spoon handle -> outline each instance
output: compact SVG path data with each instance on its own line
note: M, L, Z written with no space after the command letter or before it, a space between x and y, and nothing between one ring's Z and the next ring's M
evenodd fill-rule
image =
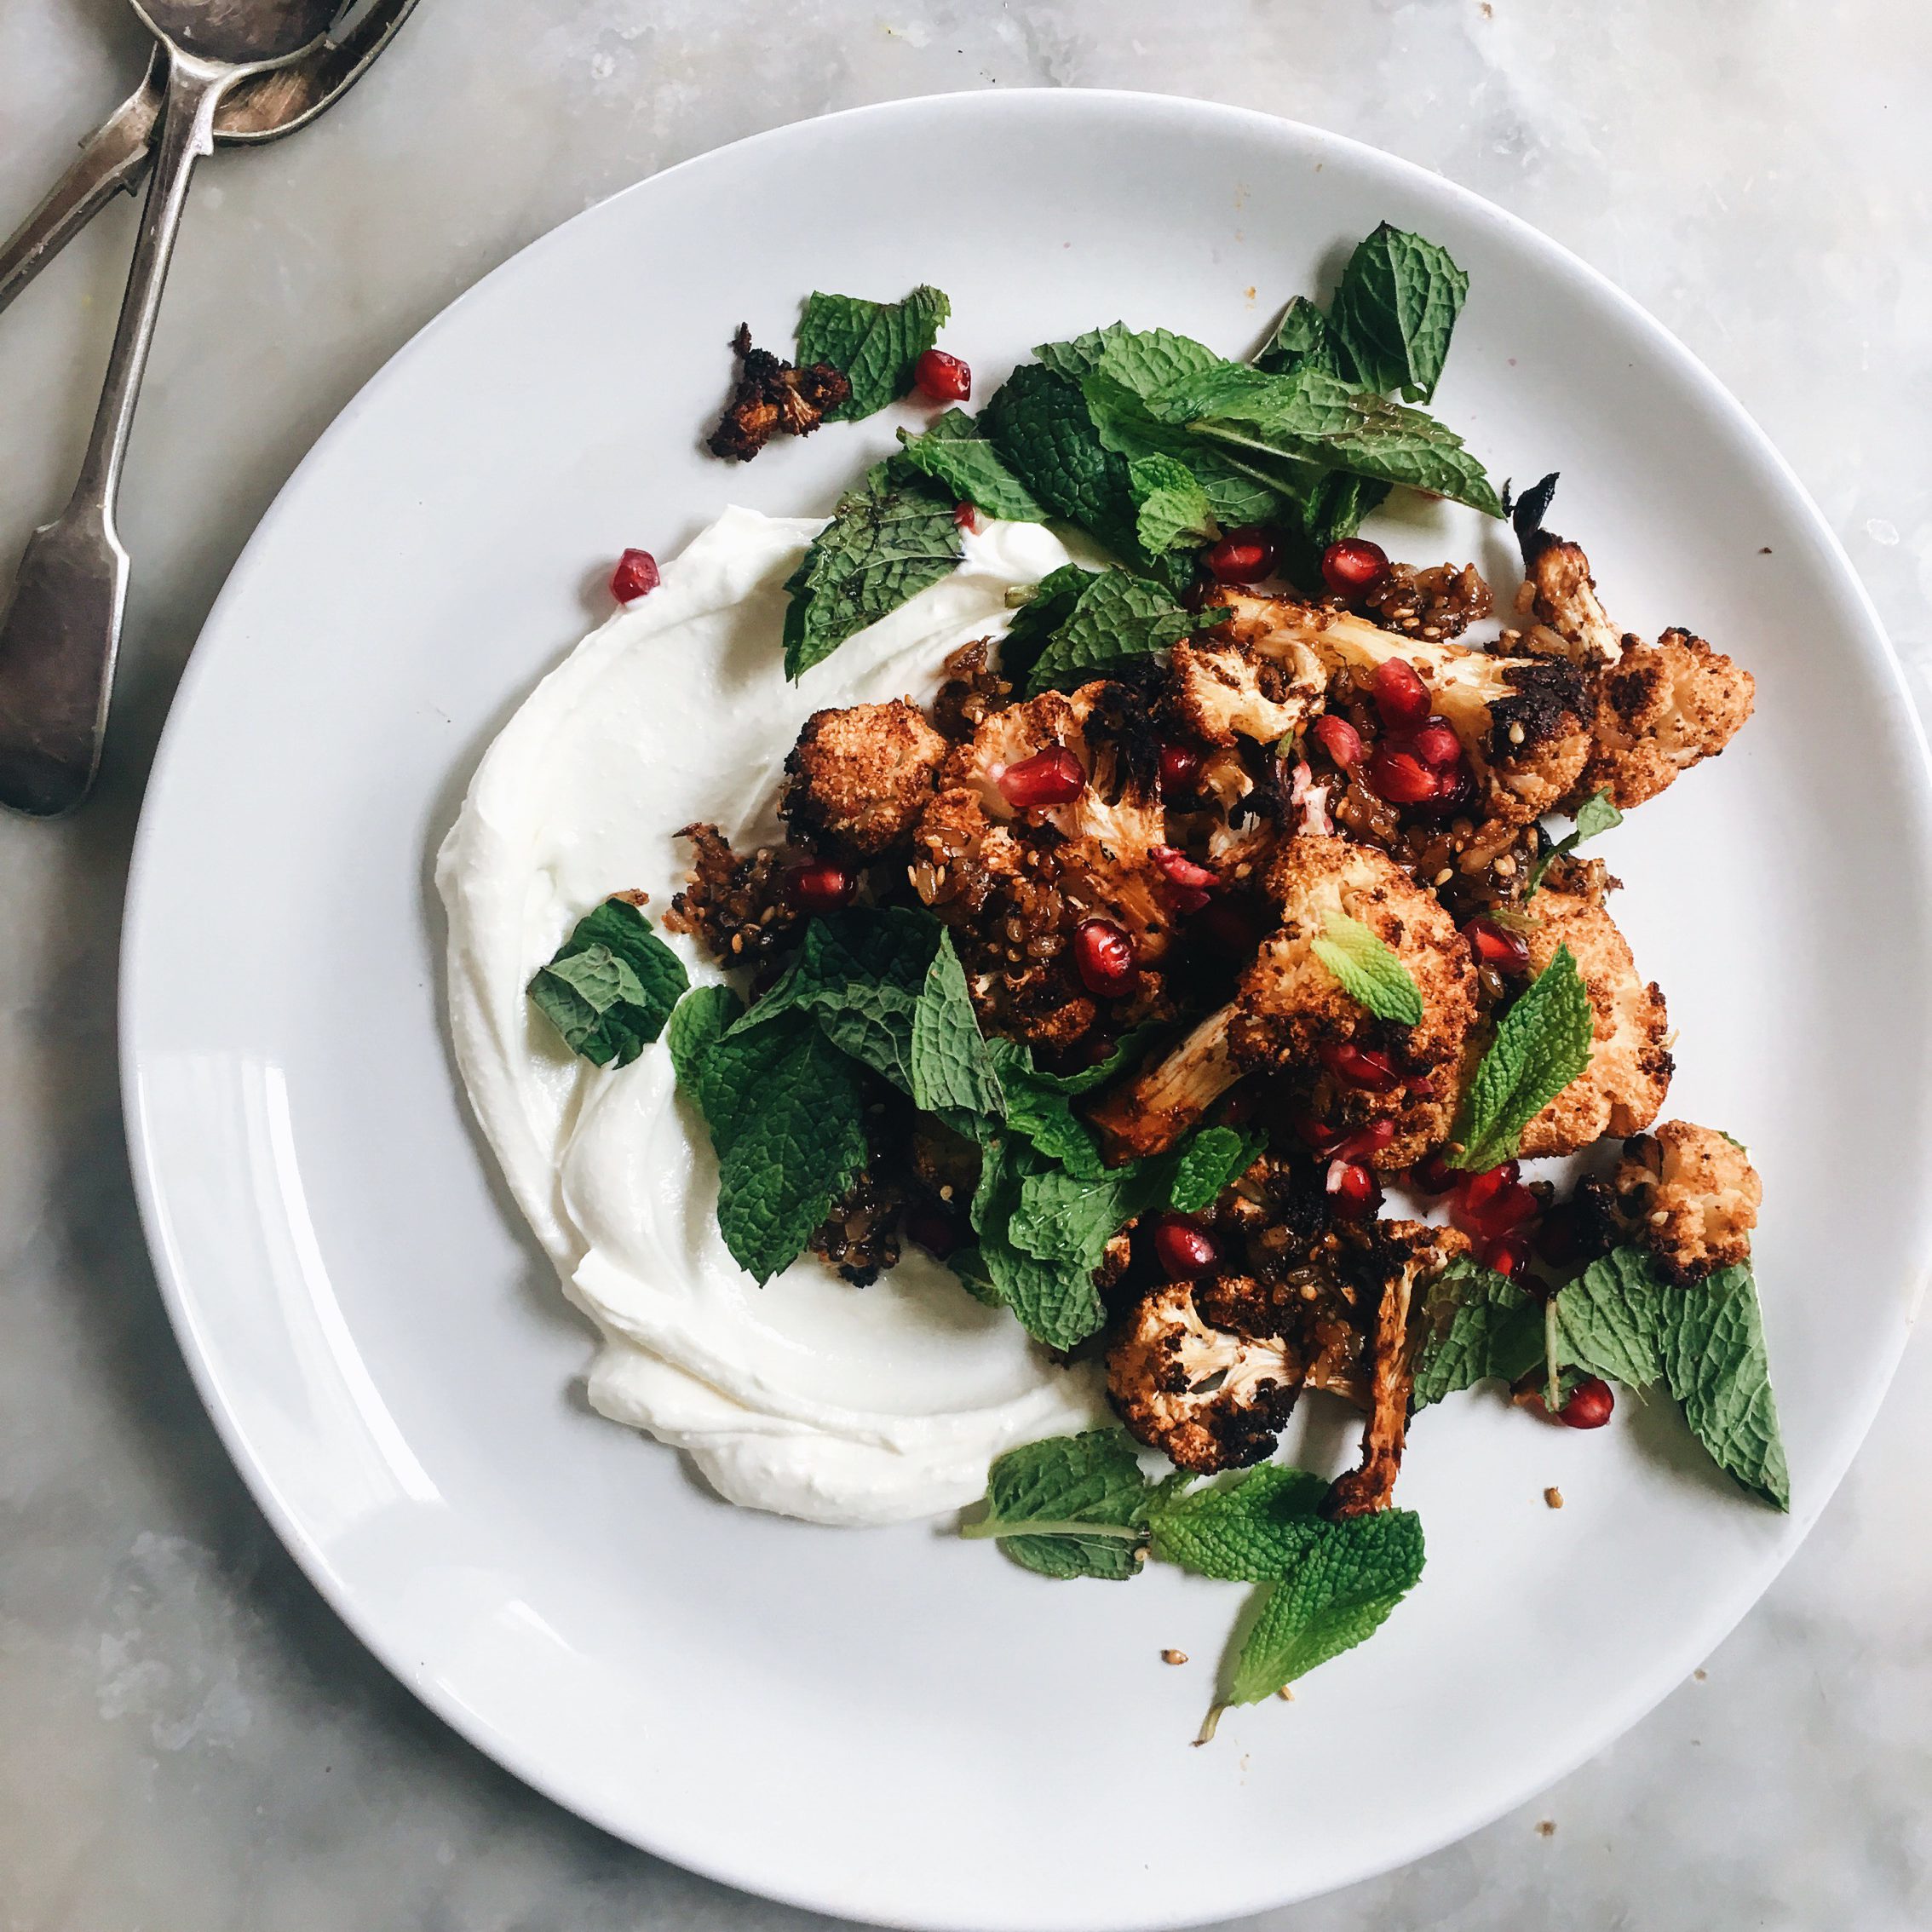
M29 540L0 633L0 803L37 816L58 816L80 804L92 788L98 766L129 577L129 558L115 529L115 505L125 451L169 265L195 160L211 151L215 109L234 71L177 51L170 60L158 147L97 414L73 495L57 520L36 531Z

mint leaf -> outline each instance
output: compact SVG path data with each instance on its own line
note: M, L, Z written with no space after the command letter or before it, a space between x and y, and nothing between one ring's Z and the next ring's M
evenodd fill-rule
M912 1100L920 1109L943 1115L955 1113L998 1119L1005 1110L994 1062L980 1029L951 933L943 929L913 1013L907 1055Z
M1465 1095L1456 1135L1462 1146L1451 1158L1452 1166L1481 1172L1515 1156L1527 1124L1587 1068L1591 1056L1593 1016L1587 990L1567 946L1560 946L1550 963L1509 1009Z
M1329 1490L1326 1480L1299 1469L1263 1464L1213 1487L1193 1489L1172 1498L1156 1498L1151 1509L1151 1550L1154 1557L1217 1580L1272 1582L1283 1576L1328 1526L1314 1514Z
M710 1132L721 1170L717 1219L727 1251L762 1286L795 1259L830 1210L831 1202L860 1172L869 1155L862 1129L863 1101L857 1071L802 1012L791 1012L756 1026L743 1021L710 1046L697 1070L696 1096Z
M1222 613L1188 612L1161 584L1118 569L1090 576L1066 617L1032 665L1026 688L1028 697L1052 688L1071 688L1132 659L1161 653Z
M1100 1267L1112 1237L1145 1206L1148 1184L1140 1169L1126 1168L1110 1170L1095 1178L1085 1178L1042 1163L1022 1176L1007 1229L1008 1240L1040 1260L1083 1269L1089 1274Z
M988 1141L982 1152L982 1171L970 1212L985 1269L995 1290L1031 1335L1049 1347L1067 1350L1104 1324L1106 1312L1093 1278L1099 1255L1090 1264L1083 1258L1090 1241L1090 1229L1071 1224L1053 1202L1036 1200L1036 1214L1030 1225L1035 1239L1047 1245L1049 1227L1064 1228L1080 1251L1043 1256L1020 1244L1013 1232L1026 1184L1055 1170L1021 1136L1009 1133Z
M1211 1206L1233 1182L1242 1176L1266 1148L1266 1137L1223 1126L1204 1128L1184 1146L1174 1167L1168 1194L1168 1205L1180 1213L1196 1213Z
M1393 1509L1322 1525L1277 1583L1263 1587L1258 1610L1223 1674L1220 1706L1256 1703L1372 1635L1419 1578L1424 1566L1424 1544L1419 1519L1411 1511Z
M840 498L831 520L813 542L785 587L791 597L783 627L786 677L795 681L850 637L952 572L963 554L963 540L950 503L894 480L890 463L877 465L858 486Z
M998 1037L987 1043L1006 1108L1007 1124L1030 1141L1039 1153L1083 1178L1098 1179L1106 1170L1094 1132L1073 1113L1068 1090L1033 1067L1031 1048Z
M1418 986L1397 955L1368 926L1338 911L1325 916L1321 933L1311 941L1311 950L1350 997L1378 1018L1410 1027L1421 1023L1423 1008Z
M665 1035L678 1084L695 1097L701 1067L712 1045L743 1015L744 1005L736 992L727 986L715 984L692 987L670 1015Z
M903 429L899 432L904 459L940 483L953 497L973 504L990 516L1008 520L1042 521L1048 511L1007 465L994 444L978 434L975 420L955 408L940 417L923 435L916 436Z
M1150 1486L1140 1469L1132 1440L1123 1429L1111 1428L1031 1444L1001 1455L991 1466L983 1516L960 1527L963 1537L998 1538L1005 1554L1027 1569L1056 1579L1084 1576L1124 1581L1137 1574L1143 1561Z
M1400 390L1411 403L1429 401L1442 371L1456 320L1468 291L1468 276L1440 246L1383 222L1356 248L1347 265L1331 308L1330 328L1357 381L1377 392Z
M1003 676L1018 689L1023 689L1040 654L1061 624L1070 616L1089 580L1098 572L1072 564L1059 566L1032 586L1016 587L1007 595L1015 611L999 647L999 668Z
M689 982L682 961L654 932L641 910L625 899L612 898L579 921L554 957L529 982L526 994L556 1029L570 1049L600 1067L629 1065L659 1033Z
M1754 1278L1748 1262L1722 1270L1693 1287L1679 1289L1662 1280L1642 1251L1626 1246L1595 1262L1556 1296L1553 1326L1566 1361L1635 1389L1661 1382L1682 1406L1686 1421L1716 1462L1751 1492L1783 1511L1790 1508L1790 1484L1772 1388Z
M1208 493L1187 466L1175 457L1156 454L1129 461L1130 486L1137 508L1136 529L1141 547L1151 555L1199 544L1219 534Z
M1343 376L1342 354L1320 308L1306 296L1296 296L1287 304L1268 343L1252 358L1254 366L1273 374L1291 373L1303 366L1311 365L1331 375Z
M1575 851L1582 842L1622 823L1623 814L1613 804L1608 787L1603 787L1592 793L1578 811L1572 832L1552 843L1546 832L1543 835L1543 849L1532 863L1527 877L1527 897L1538 890L1548 871L1554 861Z
M1512 1382L1532 1370L1544 1357L1544 1314L1532 1297L1515 1281L1465 1256L1456 1261L1431 1284L1422 1307L1413 1374L1412 1404L1417 1411L1489 1377Z
M1366 517L1381 504L1389 495L1390 484L1337 470L1323 474L1297 505L1304 537L1315 549L1325 549L1329 543L1355 535Z
M982 430L1027 489L1052 515L1079 525L1110 551L1130 561L1140 561L1136 512L1126 461L1103 446L1079 386L1041 364L1017 368L979 417Z
M968 1247L954 1251L947 1258L946 1263L969 1294L986 1306L997 1308L1004 1306L1003 1300L992 1279L979 1247Z
M847 376L853 389L849 400L827 413L827 420L856 420L871 415L911 389L917 359L934 344L939 331L951 313L947 296L928 285L920 285L902 302L883 303L851 296L815 292L806 300L798 332L797 362L802 365L827 362Z

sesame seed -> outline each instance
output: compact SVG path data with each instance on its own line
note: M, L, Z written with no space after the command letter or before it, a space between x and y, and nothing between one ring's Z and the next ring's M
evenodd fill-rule
M1545 1488L1543 1493L1546 1505L1552 1509L1561 1509L1564 1504L1564 1499L1561 1489L1554 1485Z
M1513 876L1516 869L1515 860L1509 854L1505 854L1498 857L1493 863L1493 869L1498 876L1505 877Z
M941 1200L950 1202L954 1197L955 1189L952 1183L942 1184L939 1190L939 1194Z
M734 955L743 952L745 943L745 938L742 931L733 934L730 944L730 949Z
M1666 1224L1670 1217L1668 1210L1659 1209L1653 1211L1648 1217L1651 1225L1661 1227Z
M1285 1684L1278 1689L1276 1695L1282 1701L1294 1701L1294 1695L1291 1687Z
M1183 1665L1189 1661L1187 1653L1176 1648L1164 1648L1160 1653L1162 1662L1171 1666Z
M1432 883L1438 888L1449 882L1453 876L1453 868L1446 866L1437 872Z
M1509 725L1507 734L1509 740L1512 745L1520 746L1525 742L1526 734L1523 726L1519 722L1513 722Z

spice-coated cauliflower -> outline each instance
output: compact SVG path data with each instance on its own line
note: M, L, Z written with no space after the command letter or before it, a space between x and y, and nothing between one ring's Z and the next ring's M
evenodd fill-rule
M1622 658L1601 675L1591 755L1576 791L1579 798L1606 788L1617 808L1625 811L1653 797L1691 767L1721 752L1753 712L1755 687L1750 672L1682 630L1671 629L1650 647L1629 638Z
M1721 1132L1683 1122L1671 1122L1628 1141L1613 1180L1620 1210L1665 1277L1682 1287L1692 1285L1719 1269L1746 1262L1762 1201L1762 1184L1744 1149Z
M808 720L785 765L790 779L780 805L781 814L802 843L822 835L866 858L877 858L907 840L922 810L934 797L936 775L951 747L909 699L817 711Z
M1240 737L1269 746L1293 734L1322 704L1328 671L1318 655L1305 647L1270 655L1250 653L1232 643L1220 646L1181 642L1171 648L1167 707L1188 732L1207 745L1230 746Z

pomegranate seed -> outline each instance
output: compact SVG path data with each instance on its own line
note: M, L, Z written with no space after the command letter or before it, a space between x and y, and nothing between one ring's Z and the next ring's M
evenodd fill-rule
M1366 774L1368 785L1383 799L1397 804L1418 804L1438 796L1439 779L1411 754L1386 748L1378 749L1370 759Z
M1170 1279L1193 1279L1212 1270L1218 1259L1218 1251L1210 1238L1191 1222L1176 1216L1163 1216L1155 1223L1153 1239L1156 1254L1162 1267Z
M1528 1267L1531 1257L1530 1245L1521 1235L1505 1235L1486 1243L1480 1251L1480 1257L1485 1264L1497 1273L1513 1279Z
M1300 1115L1294 1118L1292 1124L1297 1136L1316 1155L1326 1155L1337 1140L1337 1131L1310 1115Z
M1228 532L1206 551L1202 560L1208 571L1221 583L1249 584L1266 577L1274 570L1277 555L1276 546L1265 531L1251 526Z
M1410 748L1423 762L1439 770L1447 769L1460 762L1463 756L1461 744L1452 727L1440 719L1431 717L1416 734L1410 742Z
M1082 922L1076 929L1074 945L1075 963L1081 980L1090 992L1101 997L1116 997L1130 989L1136 978L1136 956L1134 942L1128 934L1108 920L1092 918Z
M610 579L610 589L614 599L624 605L634 601L657 588L661 579L658 566L652 554L641 549L628 548L624 550Z
M1466 762L1458 761L1454 766L1436 773L1437 789L1435 799L1425 808L1437 818L1448 817L1468 809L1474 801L1475 791L1474 775Z
M914 378L917 388L927 396L937 400L963 402L971 395L971 371L967 362L937 348L929 348L919 357L915 365Z
M1486 916L1478 915L1469 921L1463 929L1477 963L1492 966L1501 970L1521 971L1528 968L1531 955L1526 941Z
M1324 1066L1338 1079L1350 1086L1374 1092L1388 1092L1400 1084L1400 1075L1386 1053L1344 1043L1323 1045L1318 1054Z
M937 1258L944 1259L959 1245L959 1228L951 1215L932 1205L921 1205L908 1211L902 1228L906 1239Z
M1456 1185L1460 1176L1449 1164L1445 1155L1439 1149L1430 1153L1414 1166L1410 1174L1411 1182L1420 1191L1432 1194L1440 1194L1447 1192Z
M1389 559L1381 546L1365 539L1349 538L1328 545L1321 559L1321 574L1331 590L1338 595L1354 599L1374 587L1389 572Z
M1406 659L1396 656L1384 661L1375 671L1371 690L1372 699L1383 724L1392 731L1410 732L1425 725L1431 715L1430 691L1413 666Z
M852 899L857 883L854 874L843 866L827 862L804 865L791 871L785 880L785 894L791 906L809 915L829 912L847 905Z
M1363 742L1356 728L1344 719L1332 715L1325 715L1315 721L1312 727L1314 734L1336 765L1344 769L1352 768L1363 756Z
M1177 886L1204 891L1210 889L1219 883L1216 875L1210 870L1192 861L1176 848L1164 845L1153 848L1152 856L1153 863L1169 882Z
M1032 809L1067 803L1078 797L1086 786L1086 774L1077 756L1064 745L1055 745L1006 768L997 778L998 788L1009 804L1017 809Z
M953 519L957 527L968 532L976 532L979 528L978 515L975 504L962 500L954 506Z
M1570 1428L1590 1430L1606 1425L1614 1409L1614 1394L1609 1386L1599 1377L1588 1377L1576 1385L1565 1402L1557 1418Z
M1378 1118L1337 1141L1330 1151L1333 1159L1354 1162L1380 1152L1392 1142L1396 1133L1394 1121Z
M1406 1084L1407 1092L1419 1098L1434 1098L1436 1092L1434 1079L1425 1077L1415 1076L1410 1078Z
M1464 1179L1452 1205L1452 1217L1456 1225L1479 1239L1491 1240L1507 1235L1535 1218L1538 1211L1536 1196L1519 1182L1516 1163L1511 1162Z
M1381 1191L1371 1170L1355 1162L1336 1158L1329 1165L1325 1183L1331 1210L1343 1219L1354 1221L1368 1217L1381 1203Z
M1159 775L1163 793L1180 793L1193 790L1201 761L1200 752L1191 747L1176 744L1163 744L1159 752Z

